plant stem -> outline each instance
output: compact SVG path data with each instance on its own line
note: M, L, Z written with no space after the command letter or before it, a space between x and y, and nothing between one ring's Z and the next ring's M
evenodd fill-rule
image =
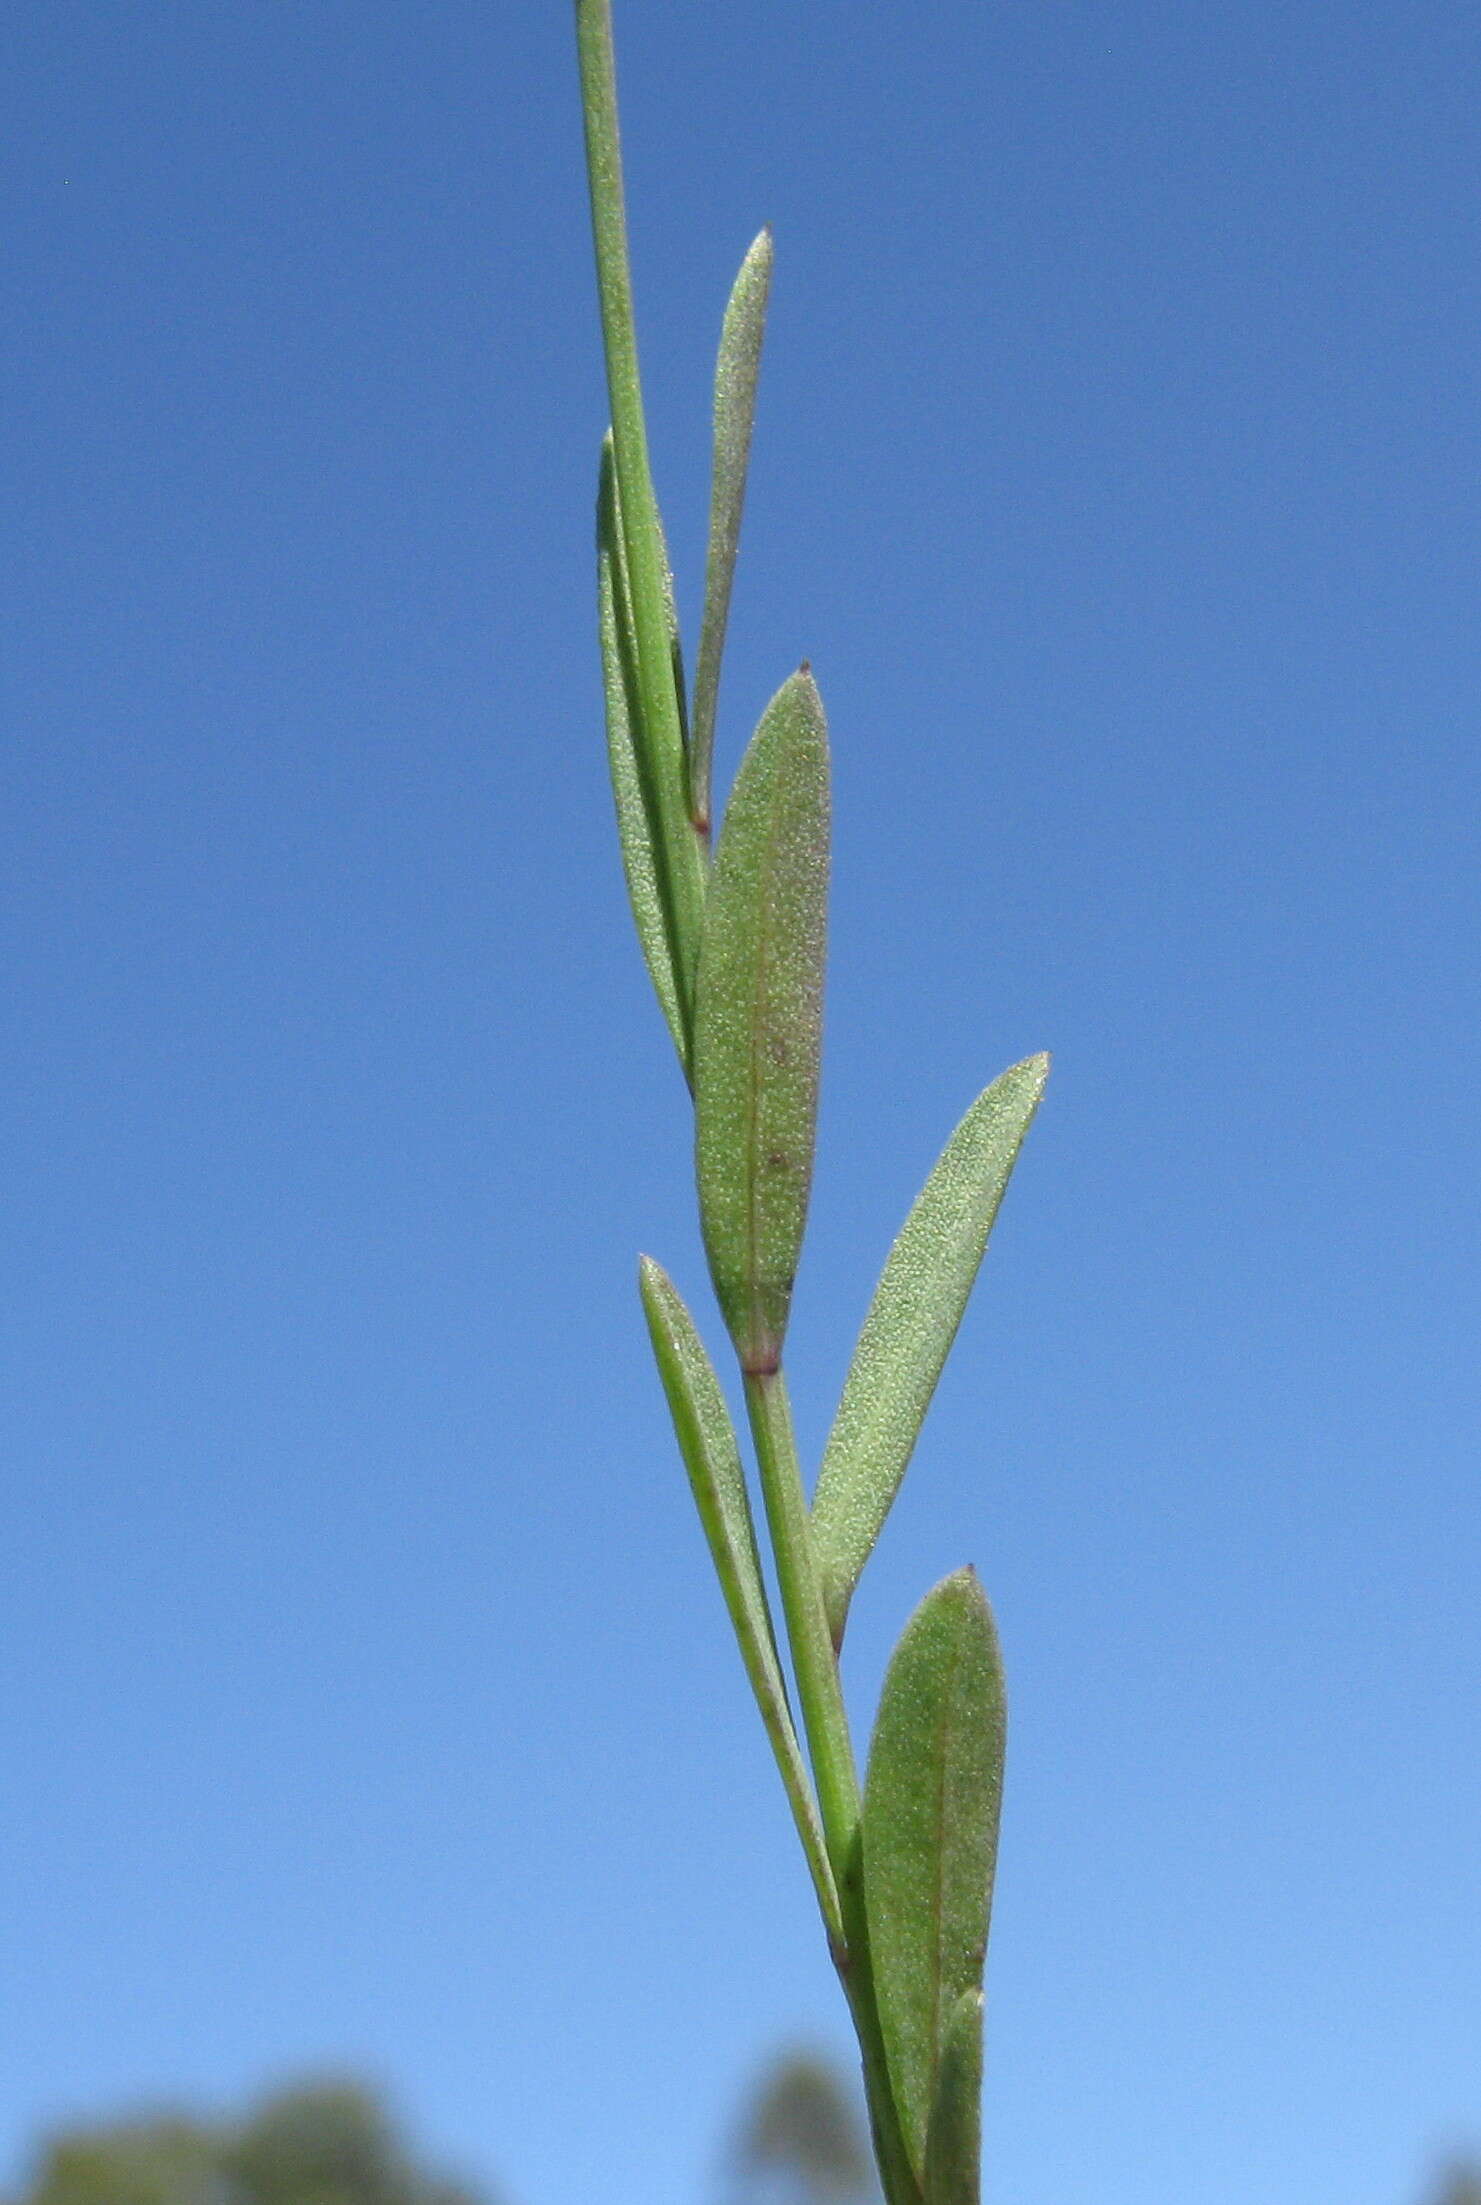
M861 1871L861 1803L859 1783L837 1661L811 1545L810 1527L785 1378L781 1370L744 1376L745 1391L800 1706L814 1773L825 1838L839 1895L845 1939L833 1955L858 2033L877 2157L888 2205L919 2205L919 2190L906 2153L890 2084L874 1988Z
M841 1882L857 1842L861 1806L859 1785L838 1670L817 1575L812 1563L808 1517L784 1374L779 1370L761 1375L745 1374L745 1391L806 1734L816 1777L821 1815L835 1876Z
M651 476L637 355L623 190L610 0L575 0L589 187L620 515L636 634L643 742L648 754L663 857L661 886L672 936L686 1035L692 1027L693 990L705 885L704 846L689 817L689 772L669 623L661 532Z

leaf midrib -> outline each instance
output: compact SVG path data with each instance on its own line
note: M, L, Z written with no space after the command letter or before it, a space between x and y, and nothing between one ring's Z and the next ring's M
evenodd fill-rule
M945 1958L944 1939L946 1867L945 1833L948 1768L948 1745L955 1702L955 1687L963 1656L954 1631L938 1730L935 1842L933 1846L935 1873L930 1914L935 1956L932 1974L931 2020L928 2053L928 2090L925 2125L922 2130L922 2154L929 2126L930 2098L934 2090L940 2051L940 2019Z
M747 1214L749 1298L753 1323L761 1321L761 1292L758 1270L760 1228L758 1221L760 1174L758 1170L761 1092L759 1036L764 1023L762 1007L765 999L773 899L769 891L773 879L772 864L786 782L782 768L785 746L775 762L767 798L766 827L763 844L765 860L760 876L763 892L758 901L757 936L755 954L755 990L749 1038L751 1062L745 1141L748 1164ZM780 1342L767 1346L766 1361L774 1367L780 1352Z

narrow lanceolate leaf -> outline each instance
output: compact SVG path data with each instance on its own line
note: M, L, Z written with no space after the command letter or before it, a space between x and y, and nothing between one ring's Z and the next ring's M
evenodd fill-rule
M633 736L643 756L650 799L665 862L661 881L684 1005L691 999L704 889L703 849L689 818L689 775L668 608L665 603L662 531L650 470L637 355L623 195L610 6L607 0L577 0L576 18L593 226L613 437L618 514L629 590L639 711L634 714Z
M1001 1661L991 1615L975 1573L968 1568L939 1583L912 1616L890 1662L876 1724L866 1779L862 1826L863 1879L873 1972L890 2076L908 2154L918 2180L925 2180L927 2139L958 2003L981 1986L997 1845L1005 1722Z
M655 1355L700 1517L743 1660L784 1784L829 1932L837 1941L842 1935L838 1900L811 1785L799 1745L778 1658L770 1609L760 1569L753 1519L735 1433L716 1374L686 1306L661 1267L645 1256L640 1263L640 1288Z
M923 1420L963 1313L1017 1155L1045 1087L1049 1059L1041 1054L1009 1070L980 1096L957 1127L906 1220L887 1261L860 1336L824 1456L813 1507L813 1541L835 1643L841 1643L849 1602L908 1465Z
M713 461L705 597L693 695L691 739L691 794L695 825L705 829L709 825L715 718L721 665L742 516L773 257L770 227L758 235L742 263L724 315L715 377Z
M625 875L636 928L649 973L684 1069L688 1069L688 1019L663 883L663 853L647 760L638 739L641 703L625 561L618 518L610 436L604 441L599 482L597 537L599 619L609 760Z
M949 2016L943 2041L936 2093L928 2129L925 2164L924 2205L979 2205L980 2187L983 2001L980 1991L963 1992Z
M759 1377L777 1369L803 1235L811 1177L819 1074L828 866L829 806L826 724L817 691L806 667L784 684L766 710L741 764L722 828L706 903L696 988L693 1062L698 1190L702 1227L716 1292L744 1370Z

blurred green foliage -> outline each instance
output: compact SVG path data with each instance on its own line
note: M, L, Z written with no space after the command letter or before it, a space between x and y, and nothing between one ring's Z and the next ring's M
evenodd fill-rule
M43 2147L33 2183L12 2205L487 2205L477 2193L417 2166L379 2098L354 2082L327 2082L288 2089L267 2099L240 2122L215 2123L170 2114L63 2132Z
M785 2054L768 2070L745 2107L734 2138L728 2169L738 2205L849 2205L879 2197L874 2165L860 2111L832 2065L808 2053Z
M67 2130L43 2145L31 2185L0 2205L492 2205L489 2195L419 2166L380 2098L360 2084L327 2081L287 2089L268 2097L239 2121L213 2122L171 2113ZM734 2205L878 2205L878 2189L860 2107L834 2067L811 2054L783 2055L767 2070L741 2110L726 2162L726 2183ZM1481 2166L1457 2161L1429 2191L1430 2205L1481 2205Z

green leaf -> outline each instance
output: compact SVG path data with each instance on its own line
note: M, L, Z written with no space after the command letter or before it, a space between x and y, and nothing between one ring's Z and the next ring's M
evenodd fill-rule
M912 1616L891 1660L878 1713L866 1779L862 1825L863 1882L874 1980L891 2082L908 2155L918 2180L924 2177L927 2138L958 2002L981 1988L1000 1812L1005 1715L1001 1661L991 1614L974 1572L967 1568L938 1583Z
M611 435L603 443L598 500L598 602L609 765L617 814L624 871L636 928L647 967L683 1067L688 1071L689 1046L682 985L663 888L662 845L645 749L638 740L642 708L630 601L618 514Z
M829 802L826 724L817 691L805 666L772 698L743 759L721 831L705 909L696 987L693 1061L698 1191L704 1240L721 1309L747 1375L763 1376L777 1369L804 1230L813 1161L820 1055L828 869Z
M715 377L712 480L704 605L693 695L691 773L692 814L698 826L708 827L716 708L728 613L740 533L773 258L770 227L764 228L748 250L734 285L723 320Z
M963 1313L1016 1158L1045 1087L1049 1059L1040 1054L1007 1071L977 1099L959 1124L918 1197L890 1253L861 1332L825 1452L813 1506L813 1538L835 1644L841 1644L850 1599L908 1466L919 1431Z
M662 1268L649 1257L640 1260L640 1290L658 1367L709 1548L746 1669L787 1793L830 1934L841 1940L839 1904L810 1781L800 1749L778 1657L770 1609L760 1569L753 1518L734 1429L713 1366L684 1303Z
M702 916L706 857L689 815L689 770L674 660L672 625L665 595L662 531L650 468L637 357L622 180L610 7L605 0L578 0L576 16L588 168L617 488L616 500L628 589L639 710L633 714L632 737L644 762L645 788L663 862L658 883L667 918L670 948L680 978L679 1001L687 1023Z
M948 2019L940 2062L936 2095L928 2129L925 2164L924 2205L979 2205L980 2183L983 2001L980 1991L967 1991L959 1998Z

